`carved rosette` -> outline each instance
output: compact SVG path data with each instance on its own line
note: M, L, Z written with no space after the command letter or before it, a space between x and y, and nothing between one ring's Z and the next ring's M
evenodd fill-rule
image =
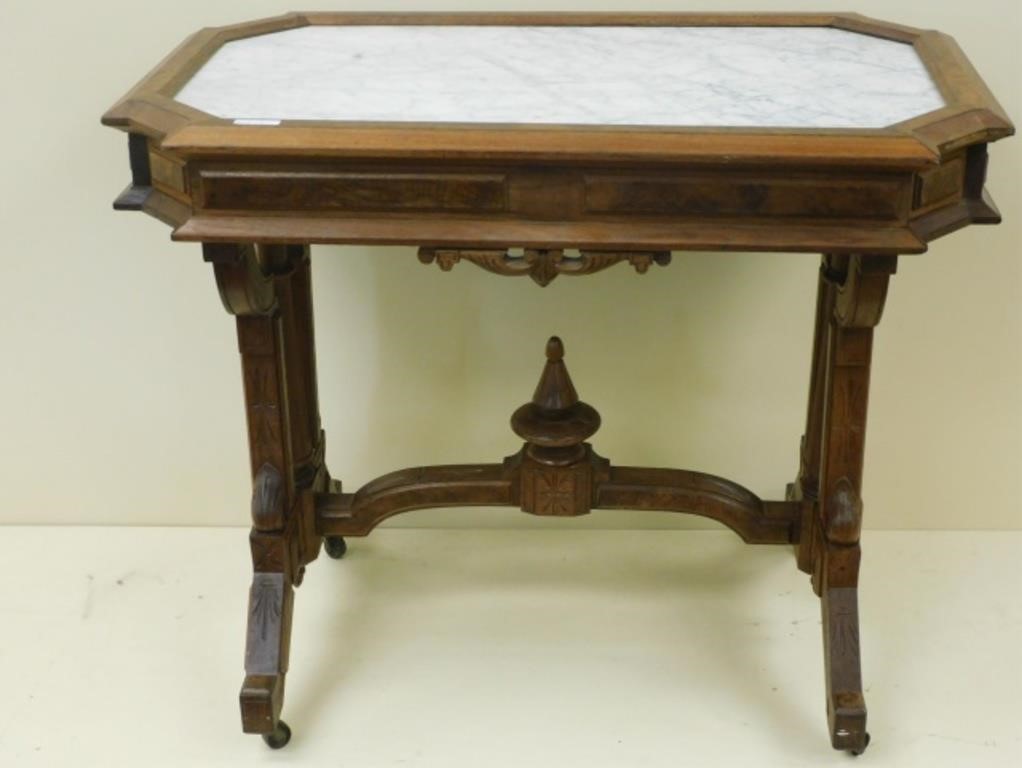
M418 252L418 259L425 264L436 262L443 271L450 271L456 263L462 260L468 261L488 271L505 276L528 276L541 286L546 286L559 275L585 275L601 271L623 261L630 263L639 274L645 274L653 263L664 266L670 263L671 255L669 251L637 251L633 252L580 250L578 256L566 256L564 251L559 249L525 249L523 255L517 256L505 250L438 249L422 247Z
M593 505L594 472L593 467L594 462L606 465L606 461L597 456L586 446L582 461L563 467L551 466L532 461L524 461L521 466L520 483L520 505L522 510L536 515L560 517L585 515L590 512Z

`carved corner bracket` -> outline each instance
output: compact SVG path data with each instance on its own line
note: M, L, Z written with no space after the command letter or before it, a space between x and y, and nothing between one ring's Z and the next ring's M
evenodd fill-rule
M288 275L301 260L308 258L307 246L281 245L255 245L247 243L203 243L203 259L213 265L218 290L225 309L229 314L238 316L269 315L276 309L277 301L275 279Z
M440 249L423 247L418 250L418 259L424 264L436 262L442 271L449 271L461 260L468 261L488 271L505 276L528 276L541 286L546 286L559 275L587 275L603 270L625 260L640 274L645 274L653 263L664 267L671 262L670 251L602 251L580 250L578 256L566 256L562 249L525 249L521 256L513 255L507 250Z
M823 276L836 287L833 309L834 318L839 326L847 328L872 328L878 325L885 305L890 277L897 271L897 255L855 254L851 255L827 255L823 267Z

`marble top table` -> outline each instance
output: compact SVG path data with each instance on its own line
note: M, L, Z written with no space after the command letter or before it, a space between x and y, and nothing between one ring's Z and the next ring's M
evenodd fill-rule
M281 717L295 590L322 549L340 559L348 536L365 536L390 515L437 506L512 506L537 516L577 516L598 508L696 514L720 522L749 543L792 546L821 603L829 736L833 747L859 753L869 744L859 651L858 592L864 439L873 335L900 255L925 251L930 241L973 223L996 223L1000 217L984 188L989 144L1013 133L1013 125L951 37L851 15L445 14L290 14L279 18L201 31L172 53L104 116L105 123L127 132L132 181L114 207L145 212L171 225L175 240L200 242L226 310L237 318L252 476L252 578L241 707L243 727L279 749L291 735ZM732 480L681 469L617 466L594 451L599 413L580 399L566 368L564 343L555 336L547 344L535 393L510 418L521 449L498 462L405 468L346 491L327 469L317 394L309 246L315 243L416 245L421 262L449 270L461 262L545 286L626 263L642 274L669 265L672 249L821 252L806 425L795 478L783 499L764 500ZM635 396L634 407L657 407Z

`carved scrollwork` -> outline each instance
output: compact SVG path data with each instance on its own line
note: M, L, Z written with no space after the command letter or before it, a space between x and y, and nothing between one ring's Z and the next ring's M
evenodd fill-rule
M276 309L277 301L274 279L290 274L300 261L308 258L308 246L280 245L256 245L245 243L203 243L204 260L213 265L217 285L224 307L228 313L238 316L265 315L270 314Z
M834 317L839 326L849 328L873 328L879 323L885 303L890 276L896 272L897 256L856 254L849 256L828 256L825 260L823 270L824 277L837 286L834 308Z
M277 306L273 279L261 262L256 247L250 244L221 243L205 243L203 247L204 260L213 265L218 290L225 309L230 314L240 316L269 314Z
M546 286L559 275L585 275L604 270L622 261L628 262L639 274L644 274L653 263L664 266L670 262L671 254L666 251L599 251L581 250L578 256L566 256L562 249L525 249L521 257L504 250L443 249L419 248L418 259L425 264L436 262L443 271L450 271L456 263L462 260L468 261L488 271L505 276L529 276L539 285Z

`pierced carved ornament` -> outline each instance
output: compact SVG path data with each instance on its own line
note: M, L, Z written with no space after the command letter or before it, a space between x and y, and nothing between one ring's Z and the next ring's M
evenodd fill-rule
M443 271L450 271L457 262L465 260L493 273L509 276L528 276L541 286L546 286L559 275L585 275L604 270L622 261L627 261L640 274L644 274L653 263L664 266L670 263L671 255L669 251L598 251L580 250L578 256L566 256L564 251L559 249L525 249L521 256L511 254L508 250L439 249L419 248L418 259L425 264L436 262Z

